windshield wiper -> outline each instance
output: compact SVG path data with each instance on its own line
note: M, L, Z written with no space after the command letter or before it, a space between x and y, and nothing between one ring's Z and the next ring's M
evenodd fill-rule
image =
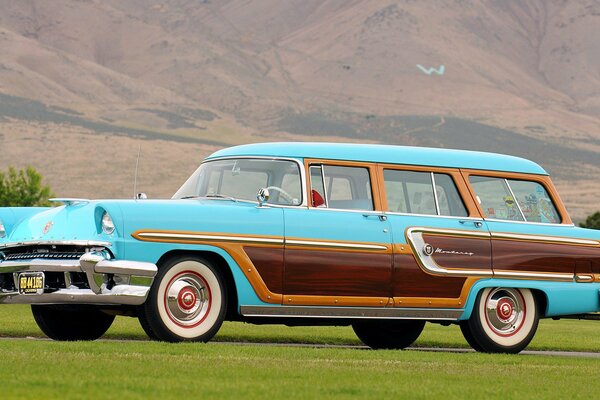
M214 198L225 199L230 200L235 202L239 201L236 198L229 196L221 194L213 193L209 193L205 195L202 197L209 198Z

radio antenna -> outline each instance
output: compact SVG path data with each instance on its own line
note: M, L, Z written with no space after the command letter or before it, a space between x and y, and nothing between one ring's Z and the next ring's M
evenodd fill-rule
M137 184L138 168L140 159L141 151L141 144L140 142L138 149L137 159L136 162L134 180L134 185L133 198L136 199L138 198L137 193Z

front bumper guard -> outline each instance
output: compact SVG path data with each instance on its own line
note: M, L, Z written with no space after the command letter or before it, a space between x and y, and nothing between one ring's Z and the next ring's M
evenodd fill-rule
M65 272L65 288L48 293L38 294L21 294L17 291L0 291L0 304L100 304L139 305L145 301L157 271L157 265L145 262L108 259L107 254L100 252L90 252L83 255L77 260L36 259L13 261L0 261L0 273L12 273L16 288L19 272ZM85 273L89 285L89 289L78 288L70 283L70 272Z

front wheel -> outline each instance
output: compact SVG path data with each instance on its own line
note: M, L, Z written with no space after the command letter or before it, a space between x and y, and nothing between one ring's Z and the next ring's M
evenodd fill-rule
M423 330L425 325L425 321L415 320L391 320L389 321L370 321L358 322L352 325L353 329L360 340L366 345L374 349L403 349L411 345L419 336Z
M465 337L475 350L483 352L498 353L517 353L523 350L533 338L537 329L539 319L535 297L529 289L505 288L486 288L477 295L473 312L469 320L461 322L461 329Z
M99 338L108 330L116 316L107 314L94 307L63 305L31 305L32 313L37 324L44 334L53 340L66 341L75 341L79 340L86 341L95 340Z
M170 260L160 268L148 295L146 302L140 307L139 314L140 323L148 335L154 339L171 342L190 341L198 341L207 342L217 333L225 317L227 306L227 295L225 282L217 268L205 260L192 257L179 257Z

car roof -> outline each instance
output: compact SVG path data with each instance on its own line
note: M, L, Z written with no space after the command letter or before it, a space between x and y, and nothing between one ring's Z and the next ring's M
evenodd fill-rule
M518 157L493 153L435 148L371 144L282 142L243 145L222 149L210 155L208 159L227 157L245 156L330 159L335 160L387 163L395 164L487 170L549 175L546 171L535 162Z

